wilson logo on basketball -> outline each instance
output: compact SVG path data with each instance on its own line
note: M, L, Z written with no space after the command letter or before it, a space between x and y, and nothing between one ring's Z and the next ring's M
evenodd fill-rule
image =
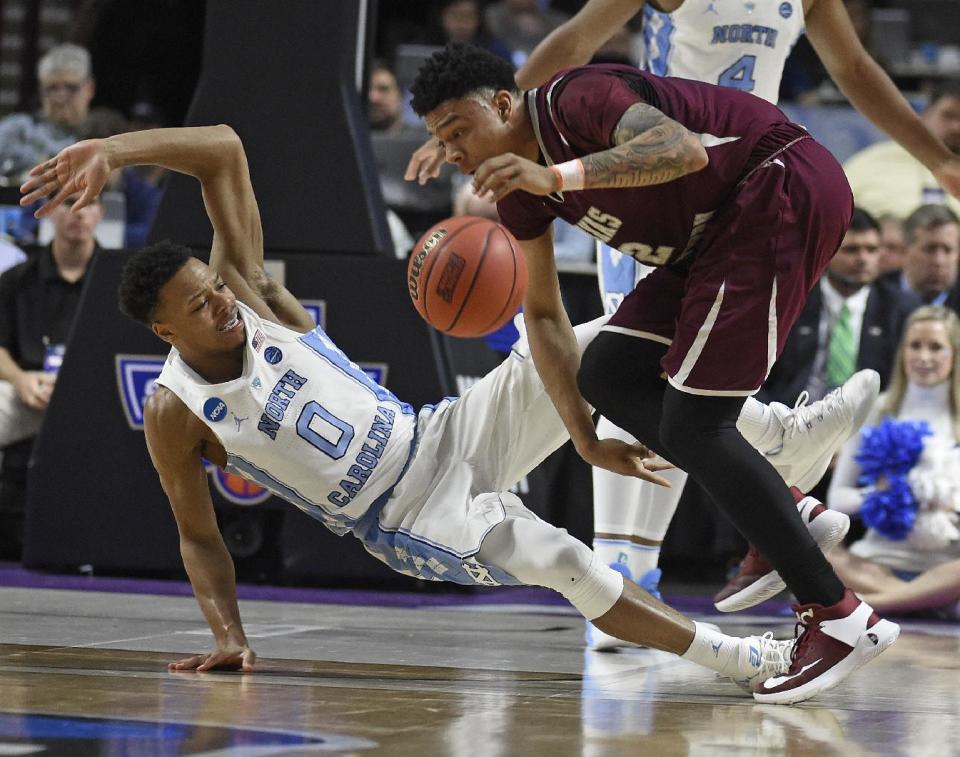
M447 233L446 230L441 228L425 239L414 256L411 259L408 268L408 288L411 298L416 302L419 298L419 286L423 263L429 253Z
M460 256L453 252L451 252L448 260L445 264L441 272L440 280L436 290L439 297L448 303L452 302L456 287L466 265L466 261Z
M431 326L447 335L462 337L478 337L496 330L513 318L522 302L527 282L526 264L515 240L505 228L491 220L472 216L460 216L442 221L423 234L409 262L407 275L408 291L416 310Z

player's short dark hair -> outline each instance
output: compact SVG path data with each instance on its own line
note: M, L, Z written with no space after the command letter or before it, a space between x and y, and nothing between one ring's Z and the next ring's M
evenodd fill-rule
M507 90L513 92L519 92L514 79L515 71L512 64L492 53L472 45L452 44L438 51L422 64L411 87L413 110L422 117L447 100L460 99L480 89Z
M189 248L164 240L133 253L122 269L118 295L120 310L130 318L148 326L154 321L161 289L188 261L193 256Z
M853 211L848 230L855 232L875 231L880 232L880 226L877 220L868 212L860 208L855 207Z

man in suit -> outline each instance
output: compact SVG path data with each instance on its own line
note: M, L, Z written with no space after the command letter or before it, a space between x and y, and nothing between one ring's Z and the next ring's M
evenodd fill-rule
M857 208L838 252L817 285L813 289L800 316L789 334L782 353L758 395L761 401L791 402L800 392L807 391L811 401L817 400L842 383L857 370L871 367L880 374L882 387L887 384L906 314L917 304L912 296L892 286L877 284L880 254L880 226L866 211Z
M923 205L912 212L904 223L906 250L902 271L892 272L881 277L878 282L886 288L903 292L906 297L912 299L914 308L920 304L943 305L960 313L960 282L958 278L958 264L960 260L960 221L955 213L946 205Z

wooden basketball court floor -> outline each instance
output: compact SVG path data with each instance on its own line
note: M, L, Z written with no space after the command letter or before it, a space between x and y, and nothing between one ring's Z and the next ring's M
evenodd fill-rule
M241 755L329 754L499 757L510 755L867 755L960 755L960 624L908 620L897 644L839 688L800 706L757 705L736 686L682 660L649 649L603 654L583 652L581 620L566 606L506 589L487 603L470 600L431 605L416 598L386 606L352 592L333 593L325 602L240 601L248 633L259 658L256 673L169 673L164 666L170 660L209 649L210 636L193 598L185 596L7 587L0 589L0 755ZM783 604L757 608L763 613L710 617L731 632L792 634L792 620L778 611ZM703 598L686 609L708 607Z

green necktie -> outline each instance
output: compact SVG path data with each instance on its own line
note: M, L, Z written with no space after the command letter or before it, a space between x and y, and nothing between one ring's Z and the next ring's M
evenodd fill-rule
M848 306L844 303L833 329L829 342L826 369L826 380L828 385L832 387L840 386L855 372L857 352L854 343L853 331L851 325L850 312Z

